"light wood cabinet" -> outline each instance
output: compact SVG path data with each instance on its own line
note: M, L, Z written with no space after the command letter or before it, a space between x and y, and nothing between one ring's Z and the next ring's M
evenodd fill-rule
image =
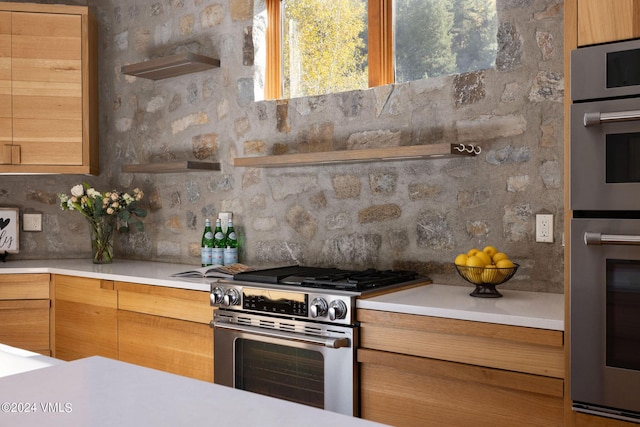
M212 318L212 309L209 303L209 292L136 284L116 281L115 286L119 296L118 313L118 356L119 360L194 378L206 381L213 382L213 332L209 324Z
M631 39L640 37L640 0L577 0L578 46L582 46Z
M96 31L94 22L86 7L74 6L0 3L0 144L0 172L41 173L85 173L98 174L97 117Z
M50 356L50 274L21 274L19 275L0 275L0 343L10 345Z
M73 360L97 355L117 359L117 293L114 289L113 282L103 280L61 275L53 275L55 297L54 302L55 334L55 346L54 357L64 360Z
M358 318L361 323L360 347L357 352L357 360L360 365L360 394L362 418L393 425L406 426L562 426L564 422L564 377L563 332L556 331L366 310L358 310Z

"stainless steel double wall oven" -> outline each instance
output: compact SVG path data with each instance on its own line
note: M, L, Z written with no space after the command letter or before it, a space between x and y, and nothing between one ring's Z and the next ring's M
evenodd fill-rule
M573 102L571 113L571 208L573 212L571 223L571 330L571 395L573 410L640 423L640 40L580 48L571 53L571 94Z

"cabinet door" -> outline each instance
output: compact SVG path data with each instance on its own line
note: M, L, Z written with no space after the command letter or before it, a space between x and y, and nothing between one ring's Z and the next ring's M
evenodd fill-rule
M506 427L562 426L564 421L563 380L526 374L372 350L358 349L361 377L360 390L361 418L392 425L424 427L432 426L465 427L469 426Z
M0 164L11 164L12 127L12 112L11 89L11 12L0 12L0 148Z
M608 42L624 40L640 37L640 0L578 0L578 46L583 46Z
M40 353L48 356L50 355L49 336L50 301L48 300L4 300L0 301L0 342L8 345Z
M50 278L49 274L21 274L11 275L0 275L0 342L6 344L36 352L46 355L50 355L50 303L49 296Z
M120 360L165 371L213 382L213 331L209 325L213 317L213 311L209 301L209 292L120 282L115 282L115 288L118 292L118 356Z
M80 15L62 15L58 14L14 12L12 16L12 57L11 61L13 114L13 144L19 147L19 159L13 159L14 164L82 165L83 158L82 61L82 28Z
M93 279L60 275L54 275L55 298L54 302L55 322L55 349L54 356L64 360L70 360L97 355L117 359L117 293L113 288L113 282Z
M208 324L204 324L132 312L119 309L118 316L118 358L123 361L160 370L190 377L206 381L213 382L213 332Z

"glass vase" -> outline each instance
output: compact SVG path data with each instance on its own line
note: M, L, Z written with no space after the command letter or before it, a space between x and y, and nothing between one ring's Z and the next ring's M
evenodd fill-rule
M113 238L116 227L115 216L103 216L90 220L91 230L92 259L94 264L107 264L113 262Z

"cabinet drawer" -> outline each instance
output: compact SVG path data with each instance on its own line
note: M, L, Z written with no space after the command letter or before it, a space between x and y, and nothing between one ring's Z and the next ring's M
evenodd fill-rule
M65 301L111 308L117 309L117 294L114 290L112 281L71 276L55 275L55 297L56 301Z
M555 331L478 322L367 310L358 310L358 319L361 323L360 347L468 364L559 378L564 378L564 356L563 335L562 331Z
M25 300L21 301L13 300L6 300L0 301L0 342L5 344L48 355L50 347L49 342L49 314L50 302L47 298L46 300Z
M10 274L8 275L0 275L0 300L12 300L35 299L49 299L49 290L50 274L18 274L16 275Z
M213 309L210 305L209 292L138 284L122 282L115 282L115 288L118 292L118 306L119 310L125 310L206 324L208 325L213 318Z

